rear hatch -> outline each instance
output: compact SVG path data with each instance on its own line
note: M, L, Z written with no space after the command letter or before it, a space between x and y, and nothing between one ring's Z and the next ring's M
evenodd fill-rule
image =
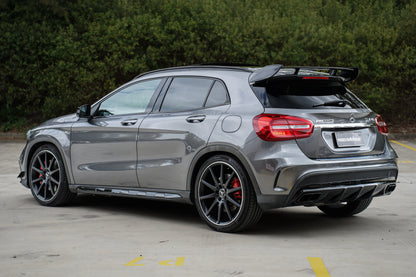
M376 155L384 153L386 138L380 131L376 123L379 118L345 86L345 79L338 75L324 72L321 70L280 68L278 73L267 79L267 81L253 82L251 87L265 108L265 114L278 115L285 115L308 120L313 123L313 131L310 136L296 139L298 145L305 155L312 159L322 159Z

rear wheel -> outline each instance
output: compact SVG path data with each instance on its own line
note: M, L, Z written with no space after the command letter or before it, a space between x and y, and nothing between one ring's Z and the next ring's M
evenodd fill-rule
M234 232L239 231L257 222L262 215L262 211L257 202L255 193L247 175L244 170L238 162L232 158L224 155L218 155L209 159L203 164L198 173L195 186L195 203L198 211L202 219L214 230L224 232Z
M67 177L61 156L58 150L55 146L47 144L40 147L34 153L29 165L28 172L28 179L31 191L35 199L41 204L47 206L56 206L66 204L75 197L75 194L71 192L68 187Z
M369 198L367 199L352 201L344 203L328 205L318 206L319 209L326 214L330 216L337 217L346 217L351 216L355 214L357 214L365 210L370 204L373 198Z

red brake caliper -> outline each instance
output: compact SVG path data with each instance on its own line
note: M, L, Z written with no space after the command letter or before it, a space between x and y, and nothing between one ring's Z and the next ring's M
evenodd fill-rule
M42 176L42 174L39 174L39 178L43 177ZM43 170L42 165L40 167L41 170ZM44 182L41 180L40 183L41 184Z
M232 188L234 188L241 187L239 179L238 178L232 181ZM240 191L234 192L234 197L237 199L242 199L242 195L241 190Z

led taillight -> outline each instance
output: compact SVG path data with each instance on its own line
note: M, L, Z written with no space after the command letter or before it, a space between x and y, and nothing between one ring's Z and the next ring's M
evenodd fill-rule
M269 141L279 141L295 139L304 138L311 136L314 127L312 122L308 120L301 118L286 115L270 114L260 114L253 119L253 125L256 132L259 137L264 140Z
M386 122L382 119L381 115L377 114L375 118L375 122L377 126L380 133L384 135L388 135L388 131Z

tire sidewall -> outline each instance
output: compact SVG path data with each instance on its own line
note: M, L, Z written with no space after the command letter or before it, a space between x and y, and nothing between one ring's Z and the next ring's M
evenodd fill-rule
M47 144L40 147L36 150L32 156L29 166L28 175L29 186L31 190L33 196L41 205L50 206L54 206L62 196L65 185L67 187L66 171L63 163L62 158L58 150L55 146ZM35 190L32 183L32 167L38 154L46 151L52 153L56 159L59 165L60 172L59 179L59 185L55 194L52 198L45 201L41 199L36 195Z
M222 155L218 155L210 158L202 164L198 172L194 189L195 195L195 205L200 216L207 224L208 226L217 231L227 232L231 232L238 229L243 223L247 213L248 205L252 191L249 186L250 186L249 181L247 175L243 169L240 164L230 157ZM201 179L208 167L214 164L219 162L223 163L229 166L235 170L237 175L240 180L240 185L242 189L243 195L240 210L236 218L231 221L230 223L223 225L216 224L209 220L203 211L199 197L199 192L201 184Z

